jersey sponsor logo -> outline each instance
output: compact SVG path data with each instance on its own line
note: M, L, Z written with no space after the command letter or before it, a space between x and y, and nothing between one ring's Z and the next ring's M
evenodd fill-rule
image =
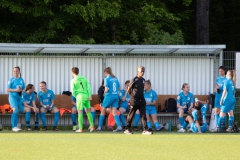
M49 102L49 100L47 99L43 99L43 102Z
M151 102L152 100L152 98L145 98L146 102Z

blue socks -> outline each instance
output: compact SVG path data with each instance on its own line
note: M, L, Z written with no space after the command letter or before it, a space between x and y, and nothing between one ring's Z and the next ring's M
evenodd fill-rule
M54 126L55 128L58 124L59 116L60 116L59 112L55 112L57 113L54 113Z
M11 120L12 128L17 127L18 121L18 109L17 106L11 116Z
M72 122L73 126L77 125L76 124L76 114L71 113L73 114L71 114Z
M91 112L93 121L93 124L95 124L95 120L96 112Z
M125 119L123 114L119 114L121 115L119 117L121 122L123 126L127 126L126 125Z
M159 128L160 126L158 122L155 122L154 124L155 128Z
M185 121L184 120L182 128L185 129L187 126L189 124Z
M216 121L216 126L219 127L219 121L220 115L218 114L215 115Z
M220 117L218 123L217 127L220 127L221 125L221 123L225 123L226 119L225 121L226 117Z
M30 112L26 112L25 114L26 126L26 127L30 127Z
M105 117L104 115L100 115L99 120L99 122L98 127L102 127L103 122Z
M151 123L150 121L147 121L147 124L148 128L152 128Z
M46 127L46 120L45 113L43 112L40 113L41 117L43 126Z
M140 118L140 114L135 114L134 121L134 127L137 127L138 125L139 120Z
M184 118L183 117L179 117L179 122L182 128L183 128L184 120Z
M234 124L234 117L232 116L229 117L228 125L231 129L232 127L233 122Z
M118 115L116 115L118 114L114 115L114 118L117 125L117 127L121 127L121 125L120 120Z
M35 127L38 127L39 119L39 115L41 114L38 113L34 113L36 114L35 117Z

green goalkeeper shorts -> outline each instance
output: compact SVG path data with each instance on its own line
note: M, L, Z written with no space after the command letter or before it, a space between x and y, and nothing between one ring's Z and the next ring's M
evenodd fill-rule
M89 98L88 95L84 94L78 94L76 97L76 106L77 110L83 110L85 108L90 109L90 100L87 98Z

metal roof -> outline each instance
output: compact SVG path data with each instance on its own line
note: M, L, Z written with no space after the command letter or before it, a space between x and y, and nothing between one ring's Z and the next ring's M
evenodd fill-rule
M132 53L157 53L161 54L162 53L166 54L167 53L171 54L186 53L196 53L215 54L219 54L219 52L226 48L226 45L111 45L101 44L103 45L97 44L37 44L15 43L0 43L0 53L127 53L131 54Z

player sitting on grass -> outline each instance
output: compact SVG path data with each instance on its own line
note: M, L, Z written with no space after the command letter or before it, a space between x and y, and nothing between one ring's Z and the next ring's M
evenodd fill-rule
M74 78L71 81L71 89L73 97L77 98L76 99L76 105L78 112L78 121L79 129L75 132L83 132L83 109L85 109L90 125L90 132L93 132L94 130L94 126L92 114L90 112L90 100L92 100L91 91L91 87L89 82L85 77L77 75L79 74L79 70L77 67L73 67L72 70L72 74Z
M120 116L120 122L121 120L123 127L124 125L124 129L126 128L126 124L125 119L123 114L127 111L129 110L129 106L128 104L130 100L130 96L127 92L127 90L129 86L130 81L128 79L125 83L125 88L119 91L119 95L120 101L121 101L119 110L121 114L120 114L119 118Z
M191 113L193 109L193 106L194 98L193 94L189 92L190 88L188 84L186 83L185 82L182 86L182 88L183 92L179 93L177 99L177 111L179 114L179 122L181 126L181 128L179 131L182 129L183 129L184 120L183 115L183 114L188 112Z
M76 116L77 112L76 103L76 98L72 96L72 105L73 103L71 118L72 116L73 130L76 131ZM92 115L93 121L93 123L94 125L96 112L94 108L95 107L91 107L90 110ZM86 113L86 109L83 109L83 113L85 114Z
M151 88L151 84L150 80L146 80L148 81L145 81L144 90L145 88L144 92L144 96L146 103L146 111L147 123L149 131L153 131L152 126L150 121L151 121L150 117L151 117L154 123L155 129L158 131L160 131L164 129L164 127L160 126L160 125L157 120L157 113L155 105L156 105L157 97L157 93L153 90Z
M59 115L59 110L54 104L55 96L53 91L46 88L46 82L42 81L40 84L40 90L42 90L38 92L38 100L40 103L40 114L42 121L43 127L43 131L46 131L47 129L45 113L49 112L54 114L54 125L53 129L54 131L58 131L58 130L57 126L60 114Z
M184 122L183 125L182 129L177 132L185 132L185 129L189 123L190 125L190 129L191 127L192 132L197 133L203 133L207 131L207 124L203 122L203 116L201 112L201 106L199 102L196 103L198 103L195 107L196 111L195 109L192 113L193 118L189 115L186 117Z
M36 118L35 121L35 130L38 130L39 114L39 110L36 106L35 100L36 98L36 96L34 92L35 91L35 87L31 84L28 84L26 87L25 93L24 91L22 94L22 99L23 105L21 105L20 110L21 113L25 113L26 125L26 129L30 131L31 130L32 130L30 126L30 115L32 109L34 111L36 116L34 117Z

